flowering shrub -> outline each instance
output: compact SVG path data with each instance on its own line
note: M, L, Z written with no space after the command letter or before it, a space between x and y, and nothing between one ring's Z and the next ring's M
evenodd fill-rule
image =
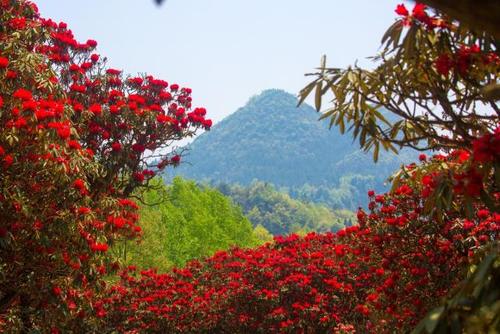
M192 108L191 90L150 76L126 77L118 70L109 68L95 50L97 43L92 39L80 44L65 24L41 18L35 5L26 1L0 0L0 7L0 222L0 330L19 328L25 331L53 328L54 332L80 328L79 332L85 331L82 319L99 311L99 305L92 302L92 298L104 284L102 277L118 266L105 254L116 239L137 237L141 231L137 223L137 205L128 198L136 188L145 187L158 170L180 163L180 156L175 153L161 153L174 141L191 135L199 128L210 129L211 121L205 118L205 108Z
M474 257L476 249L493 240L498 240L500 228L500 215L477 206L472 217L465 219L459 210L448 210L440 223L429 219L423 212L425 185L415 186L410 181L417 172L410 172L406 180L392 193L380 194L370 193L369 213L358 211L358 226L347 228L336 233L318 234L312 233L304 237L293 235L286 237L276 237L274 243L252 250L233 249L229 252L221 252L202 262L193 262L168 274L158 274L152 270L136 273L133 267L123 272L121 283L111 288L111 295L102 301L110 325L118 330L131 333L144 331L163 332L197 332L258 333L279 332L307 333L320 332L380 332L408 331L460 281ZM452 161L455 156L441 158Z

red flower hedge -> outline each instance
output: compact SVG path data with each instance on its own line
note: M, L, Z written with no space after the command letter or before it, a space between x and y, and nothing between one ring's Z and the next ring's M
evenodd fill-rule
M497 240L500 227L500 215L478 207L474 216L467 219L458 211L448 210L443 221L433 220L422 214L425 201L421 196L422 186L413 186L409 182L401 185L392 193L376 195L371 191L370 214L360 211L358 215L359 225L342 230L335 234L310 234L304 237L295 235L275 238L275 242L256 249L234 249L229 252L221 252L202 262L192 262L184 268L160 275L151 269L137 273L134 267L123 273L121 284L114 286L109 297L101 301L108 325L121 331L133 333L146 331L167 332L267 333L272 332L312 333L337 332L389 332L410 330L428 310L437 305L464 276L477 248L490 241ZM453 162L456 156L452 155L445 160Z

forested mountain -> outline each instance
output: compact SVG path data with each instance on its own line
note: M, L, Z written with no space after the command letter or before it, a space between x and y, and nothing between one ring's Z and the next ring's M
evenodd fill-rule
M371 154L360 151L358 142L353 142L350 135L341 135L335 127L329 130L326 121L318 121L319 114L310 106L305 104L297 108L297 98L283 90L271 89L251 98L246 105L214 126L211 131L200 135L189 147L189 151L180 167L165 177L172 178L172 173L200 181L208 181L214 183L236 183L247 186L255 179L274 184L278 188L287 190L290 195L306 200L326 203L335 208L344 208L355 209L361 204L365 203L366 191L371 188L382 190L385 179L403 163L415 160L416 153L404 150L399 156L382 153L377 164L373 163Z

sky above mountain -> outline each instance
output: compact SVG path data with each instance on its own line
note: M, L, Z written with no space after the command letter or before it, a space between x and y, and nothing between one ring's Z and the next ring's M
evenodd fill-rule
M346 66L358 59L365 64L370 63L363 58L375 54L384 31L395 19L394 7L402 0L332 0L169 0L159 7L151 0L36 0L43 16L68 23L79 40L91 38L99 42L98 51L109 59L110 65L132 74L147 72L171 82L175 82L193 88L193 97L197 105L206 107L214 121L218 121L245 103L249 96L264 89L278 87L295 94L309 81L303 74L313 70L318 64L322 54L328 54L328 64L332 66Z

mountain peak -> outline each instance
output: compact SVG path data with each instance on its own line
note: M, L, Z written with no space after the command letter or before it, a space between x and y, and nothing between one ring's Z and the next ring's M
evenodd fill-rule
M264 90L259 94L255 95L249 99L247 104L254 104L262 106L265 106L270 104L274 105L277 103L284 106L284 105L296 107L298 102L297 97L284 90L274 88L272 89L268 89Z
M342 136L336 128L329 130L325 122L318 121L318 115L312 107L306 104L297 107L297 98L288 92L278 89L268 89L250 98L247 104L214 126L211 131L201 135L190 145L188 154L184 160L187 163L174 170L175 174L202 181L248 184L255 179L290 189L300 188L306 185L317 187L343 188L347 192L352 192L354 188L362 189L361 193L366 194L367 187L372 187L385 181L385 176L389 175L402 164L412 160L408 154L393 155L389 154L381 154L379 161L375 166L370 155L363 152L349 134Z

